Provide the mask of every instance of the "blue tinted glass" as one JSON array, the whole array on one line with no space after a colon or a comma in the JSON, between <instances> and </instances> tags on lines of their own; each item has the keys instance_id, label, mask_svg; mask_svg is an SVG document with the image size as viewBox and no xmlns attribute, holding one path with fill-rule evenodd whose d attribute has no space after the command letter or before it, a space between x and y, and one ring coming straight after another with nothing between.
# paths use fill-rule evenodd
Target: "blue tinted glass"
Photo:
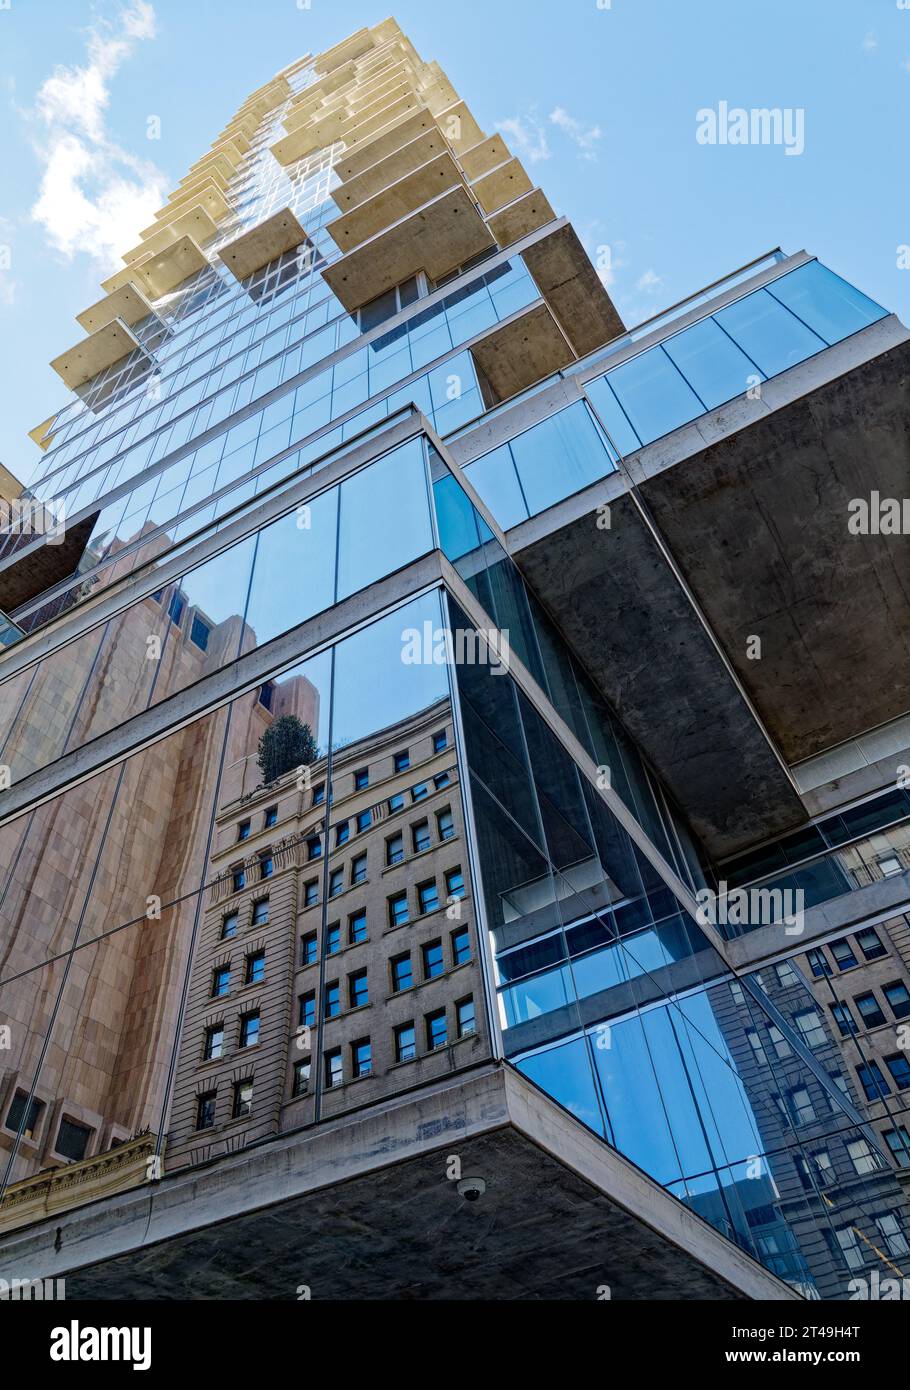
<instances>
[{"instance_id":1,"label":"blue tinted glass","mask_svg":"<svg viewBox=\"0 0 910 1390\"><path fill-rule=\"evenodd\" d=\"M515 468L508 445L503 445L463 468L464 474L504 530L526 519L529 514L523 497Z\"/></svg>"},{"instance_id":2,"label":"blue tinted glass","mask_svg":"<svg viewBox=\"0 0 910 1390\"><path fill-rule=\"evenodd\" d=\"M834 343L886 316L884 309L831 271L814 261L773 282L767 291L798 315L806 324L829 343Z\"/></svg>"},{"instance_id":3,"label":"blue tinted glass","mask_svg":"<svg viewBox=\"0 0 910 1390\"><path fill-rule=\"evenodd\" d=\"M713 319L705 319L667 341L664 345L668 354L709 409L728 401L743 393L761 377L754 364L734 343Z\"/></svg>"},{"instance_id":4,"label":"blue tinted glass","mask_svg":"<svg viewBox=\"0 0 910 1390\"><path fill-rule=\"evenodd\" d=\"M604 1137L605 1131L585 1039L576 1039L570 1043L520 1060L517 1064L518 1069L551 1095L571 1113L597 1133Z\"/></svg>"},{"instance_id":5,"label":"blue tinted glass","mask_svg":"<svg viewBox=\"0 0 910 1390\"><path fill-rule=\"evenodd\" d=\"M338 599L345 597L432 549L433 541L425 477L425 466L421 440L413 440L343 482L341 486L338 570Z\"/></svg>"},{"instance_id":6,"label":"blue tinted glass","mask_svg":"<svg viewBox=\"0 0 910 1390\"><path fill-rule=\"evenodd\" d=\"M259 536L249 600L247 607L244 649L267 641L329 606L334 600L337 488L309 501L306 512L296 510L261 531Z\"/></svg>"},{"instance_id":7,"label":"blue tinted glass","mask_svg":"<svg viewBox=\"0 0 910 1390\"><path fill-rule=\"evenodd\" d=\"M547 419L511 441L511 449L522 488L532 515L581 490L613 470L614 465L584 402L579 401Z\"/></svg>"},{"instance_id":8,"label":"blue tinted glass","mask_svg":"<svg viewBox=\"0 0 910 1390\"><path fill-rule=\"evenodd\" d=\"M774 376L824 348L826 342L810 330L765 290L760 290L713 314L715 318L767 376Z\"/></svg>"},{"instance_id":9,"label":"blue tinted glass","mask_svg":"<svg viewBox=\"0 0 910 1390\"><path fill-rule=\"evenodd\" d=\"M612 442L621 455L625 456L634 452L641 447L641 441L636 434L618 402L607 377L601 377L586 383L584 388Z\"/></svg>"},{"instance_id":10,"label":"blue tinted glass","mask_svg":"<svg viewBox=\"0 0 910 1390\"><path fill-rule=\"evenodd\" d=\"M704 413L705 407L661 348L653 348L636 358L613 369L609 374L609 380L619 401L643 443L649 443Z\"/></svg>"}]
</instances>

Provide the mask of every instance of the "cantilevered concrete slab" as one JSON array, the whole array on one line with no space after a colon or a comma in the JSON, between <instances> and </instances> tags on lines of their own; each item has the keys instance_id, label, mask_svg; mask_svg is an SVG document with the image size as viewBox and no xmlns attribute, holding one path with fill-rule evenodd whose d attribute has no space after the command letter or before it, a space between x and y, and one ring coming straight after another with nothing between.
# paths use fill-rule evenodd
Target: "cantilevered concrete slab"
<instances>
[{"instance_id":1,"label":"cantilevered concrete slab","mask_svg":"<svg viewBox=\"0 0 910 1390\"><path fill-rule=\"evenodd\" d=\"M190 276L205 268L208 262L203 252L191 237L184 236L160 253L132 267L150 299L157 299L173 291Z\"/></svg>"},{"instance_id":2,"label":"cantilevered concrete slab","mask_svg":"<svg viewBox=\"0 0 910 1390\"><path fill-rule=\"evenodd\" d=\"M270 147L271 153L282 166L286 167L336 142L341 136L348 123L347 111L343 108L313 122L308 123L291 132Z\"/></svg>"},{"instance_id":3,"label":"cantilevered concrete slab","mask_svg":"<svg viewBox=\"0 0 910 1390\"><path fill-rule=\"evenodd\" d=\"M482 1068L337 1121L287 1135L225 1159L114 1195L7 1236L0 1244L0 1277L66 1277L67 1299L205 1298L295 1300L305 1282L314 1301L344 1299L497 1301L558 1298L596 1301L604 1284L615 1299L800 1300L798 1296L508 1067ZM458 1153L463 1175L483 1177L486 1190L477 1202L467 1203L447 1175L447 1157Z\"/></svg>"},{"instance_id":4,"label":"cantilevered concrete slab","mask_svg":"<svg viewBox=\"0 0 910 1390\"><path fill-rule=\"evenodd\" d=\"M130 328L154 311L142 293L133 284L127 284L98 302L77 316L77 322L90 334L119 319Z\"/></svg>"},{"instance_id":5,"label":"cantilevered concrete slab","mask_svg":"<svg viewBox=\"0 0 910 1390\"><path fill-rule=\"evenodd\" d=\"M546 304L538 303L516 315L471 346L472 355L498 401L504 401L564 367L574 360L574 353Z\"/></svg>"},{"instance_id":6,"label":"cantilevered concrete slab","mask_svg":"<svg viewBox=\"0 0 910 1390\"><path fill-rule=\"evenodd\" d=\"M28 432L28 437L44 451L48 448L54 435L48 433L56 418L56 414L49 417L36 427Z\"/></svg>"},{"instance_id":7,"label":"cantilevered concrete slab","mask_svg":"<svg viewBox=\"0 0 910 1390\"><path fill-rule=\"evenodd\" d=\"M532 191L532 182L518 159L513 157L471 183L471 189L486 214L490 215L524 195Z\"/></svg>"},{"instance_id":8,"label":"cantilevered concrete slab","mask_svg":"<svg viewBox=\"0 0 910 1390\"><path fill-rule=\"evenodd\" d=\"M166 205L156 215L156 221L168 225L194 206L201 205L217 224L223 221L232 209L223 189L211 179L205 179L192 188L188 188L170 197Z\"/></svg>"},{"instance_id":9,"label":"cantilevered concrete slab","mask_svg":"<svg viewBox=\"0 0 910 1390\"><path fill-rule=\"evenodd\" d=\"M142 233L143 241L123 258L129 265L159 253L184 235L189 235L201 246L211 241L217 233L217 226L204 207L198 205L189 209L169 224L156 223Z\"/></svg>"},{"instance_id":10,"label":"cantilevered concrete slab","mask_svg":"<svg viewBox=\"0 0 910 1390\"><path fill-rule=\"evenodd\" d=\"M535 188L501 211L489 218L489 225L499 246L504 249L512 245L513 243L555 220L555 214L548 200L539 188Z\"/></svg>"},{"instance_id":11,"label":"cantilevered concrete slab","mask_svg":"<svg viewBox=\"0 0 910 1390\"><path fill-rule=\"evenodd\" d=\"M116 319L98 329L72 348L51 361L50 365L69 389L76 390L141 346L126 324Z\"/></svg>"},{"instance_id":12,"label":"cantilevered concrete slab","mask_svg":"<svg viewBox=\"0 0 910 1390\"><path fill-rule=\"evenodd\" d=\"M728 657L788 761L794 763L905 713L910 665L910 543L906 535L852 534L847 530L852 499L906 498L910 476L910 340L885 348L902 326L886 319L762 386L762 402L737 401L721 413L741 427L707 444L704 429L681 435L657 472L639 478L640 491ZM748 637L761 637L761 660L747 659ZM670 462L687 438L691 447L676 463Z\"/></svg>"},{"instance_id":13,"label":"cantilevered concrete slab","mask_svg":"<svg viewBox=\"0 0 910 1390\"><path fill-rule=\"evenodd\" d=\"M447 149L326 226L337 246L345 253L417 211L439 195L457 187L464 187L463 176L452 154Z\"/></svg>"},{"instance_id":14,"label":"cantilevered concrete slab","mask_svg":"<svg viewBox=\"0 0 910 1390\"><path fill-rule=\"evenodd\" d=\"M465 187L457 187L444 194L415 213L359 246L322 272L329 286L349 312L367 303L386 290L402 282L422 269L435 281L496 244Z\"/></svg>"},{"instance_id":15,"label":"cantilevered concrete slab","mask_svg":"<svg viewBox=\"0 0 910 1390\"><path fill-rule=\"evenodd\" d=\"M285 252L293 250L307 240L306 233L294 214L289 208L285 208L223 247L218 253L220 258L240 282L245 280L259 269L273 261Z\"/></svg>"},{"instance_id":16,"label":"cantilevered concrete slab","mask_svg":"<svg viewBox=\"0 0 910 1390\"><path fill-rule=\"evenodd\" d=\"M583 356L613 339L624 331L624 325L572 226L565 222L549 236L541 238L526 250L523 257L530 272L577 354Z\"/></svg>"},{"instance_id":17,"label":"cantilevered concrete slab","mask_svg":"<svg viewBox=\"0 0 910 1390\"><path fill-rule=\"evenodd\" d=\"M468 181L474 181L510 160L512 157L507 145L500 135L495 134L477 145L461 154L460 161Z\"/></svg>"},{"instance_id":18,"label":"cantilevered concrete slab","mask_svg":"<svg viewBox=\"0 0 910 1390\"><path fill-rule=\"evenodd\" d=\"M426 130L416 139L411 141L375 164L366 169L359 175L346 181L333 190L332 197L341 211L345 213L359 206L442 154L448 152L447 144L435 126L430 130Z\"/></svg>"},{"instance_id":19,"label":"cantilevered concrete slab","mask_svg":"<svg viewBox=\"0 0 910 1390\"><path fill-rule=\"evenodd\" d=\"M75 571L83 555L92 532L97 522L99 513L95 512L75 525L67 527L60 544L43 544L19 561L0 571L0 611L8 614L72 575ZM34 536L22 534L23 545L34 540Z\"/></svg>"},{"instance_id":20,"label":"cantilevered concrete slab","mask_svg":"<svg viewBox=\"0 0 910 1390\"><path fill-rule=\"evenodd\" d=\"M355 147L345 149L335 169L336 174L344 181L355 178L427 132L438 133L439 128L430 111L422 110L395 120L386 129Z\"/></svg>"}]
</instances>

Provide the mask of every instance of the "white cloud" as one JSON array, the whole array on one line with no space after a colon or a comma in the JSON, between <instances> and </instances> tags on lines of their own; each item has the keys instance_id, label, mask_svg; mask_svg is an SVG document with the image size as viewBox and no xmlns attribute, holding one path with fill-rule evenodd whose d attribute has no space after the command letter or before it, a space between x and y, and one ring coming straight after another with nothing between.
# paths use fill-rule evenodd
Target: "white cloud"
<instances>
[{"instance_id":1,"label":"white cloud","mask_svg":"<svg viewBox=\"0 0 910 1390\"><path fill-rule=\"evenodd\" d=\"M910 59L906 59L901 61L900 66L903 71L910 73Z\"/></svg>"},{"instance_id":2,"label":"white cloud","mask_svg":"<svg viewBox=\"0 0 910 1390\"><path fill-rule=\"evenodd\" d=\"M523 117L517 116L498 121L497 126L509 139L513 153L524 161L534 164L551 158L545 129L533 112L527 113Z\"/></svg>"},{"instance_id":3,"label":"white cloud","mask_svg":"<svg viewBox=\"0 0 910 1390\"><path fill-rule=\"evenodd\" d=\"M636 291L651 293L656 293L663 285L663 278L657 274L654 270L649 268L641 276L637 282L636 287Z\"/></svg>"},{"instance_id":4,"label":"white cloud","mask_svg":"<svg viewBox=\"0 0 910 1390\"><path fill-rule=\"evenodd\" d=\"M579 149L581 158L591 161L597 160L597 147L604 134L599 126L586 127L583 122L572 116L563 107L557 107L550 113L549 120L571 139Z\"/></svg>"},{"instance_id":5,"label":"white cloud","mask_svg":"<svg viewBox=\"0 0 910 1390\"><path fill-rule=\"evenodd\" d=\"M876 34L870 31L865 36L861 44L862 51L869 53L874 52L879 46L878 40Z\"/></svg>"},{"instance_id":6,"label":"white cloud","mask_svg":"<svg viewBox=\"0 0 910 1390\"><path fill-rule=\"evenodd\" d=\"M38 130L37 147L44 168L39 195L30 215L43 227L50 245L70 260L78 253L87 254L109 267L121 264L121 255L138 241L139 231L149 223L166 196L168 179L155 165L124 150L110 136L106 123L111 83L139 43L155 38L155 12L148 0L128 0L110 21L101 21L89 33L85 66L58 66L40 87L32 114Z\"/></svg>"}]
</instances>

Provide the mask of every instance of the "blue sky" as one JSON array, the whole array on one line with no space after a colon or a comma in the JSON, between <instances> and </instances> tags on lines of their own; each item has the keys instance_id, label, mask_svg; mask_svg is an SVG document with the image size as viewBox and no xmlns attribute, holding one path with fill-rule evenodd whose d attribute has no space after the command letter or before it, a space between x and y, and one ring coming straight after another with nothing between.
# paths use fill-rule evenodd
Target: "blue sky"
<instances>
[{"instance_id":1,"label":"blue sky","mask_svg":"<svg viewBox=\"0 0 910 1390\"><path fill-rule=\"evenodd\" d=\"M6 135L0 222L0 460L27 482L40 456L25 434L62 403L66 393L47 363L82 335L73 317L100 296L99 284L247 94L296 57L330 46L355 29L393 13L425 59L438 59L485 129L500 128L559 212L570 215L589 249L610 247L612 292L626 323L635 323L778 244L790 251L806 248L910 323L910 269L899 269L898 247L910 244L910 197L904 150L910 122L910 11L905 0L766 0L754 6L725 0L610 0L446 0L300 0L0 0L0 85ZM732 107L800 109L805 115L805 151L793 158L779 145L703 145L696 142L697 112L723 101ZM160 118L161 139L148 139L151 117Z\"/></svg>"}]
</instances>

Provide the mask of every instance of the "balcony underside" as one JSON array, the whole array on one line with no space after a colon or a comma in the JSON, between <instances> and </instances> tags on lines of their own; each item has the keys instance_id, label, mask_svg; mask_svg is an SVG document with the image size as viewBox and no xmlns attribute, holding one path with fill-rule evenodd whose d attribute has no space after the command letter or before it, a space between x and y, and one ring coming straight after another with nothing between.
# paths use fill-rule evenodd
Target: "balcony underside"
<instances>
[{"instance_id":1,"label":"balcony underside","mask_svg":"<svg viewBox=\"0 0 910 1390\"><path fill-rule=\"evenodd\" d=\"M327 283L346 309L351 312L423 269L435 281L496 244L466 189L459 187L451 190L409 217L369 240L323 271Z\"/></svg>"},{"instance_id":2,"label":"balcony underside","mask_svg":"<svg viewBox=\"0 0 910 1390\"><path fill-rule=\"evenodd\" d=\"M471 186L474 195L487 215L492 214L526 194L532 191L532 183L520 162L516 158L511 158L473 182Z\"/></svg>"},{"instance_id":3,"label":"balcony underside","mask_svg":"<svg viewBox=\"0 0 910 1390\"><path fill-rule=\"evenodd\" d=\"M19 561L0 571L0 610L8 614L72 575L80 561L99 516L96 512L75 525L67 528L60 544L45 544ZM23 536L23 543L30 538Z\"/></svg>"},{"instance_id":4,"label":"balcony underside","mask_svg":"<svg viewBox=\"0 0 910 1390\"><path fill-rule=\"evenodd\" d=\"M146 259L149 255L157 255L183 236L190 236L200 247L207 244L217 235L217 226L203 206L196 204L167 225L156 223L141 234L144 240L132 251L122 258L130 264Z\"/></svg>"},{"instance_id":5,"label":"balcony underside","mask_svg":"<svg viewBox=\"0 0 910 1390\"><path fill-rule=\"evenodd\" d=\"M114 319L98 329L66 352L53 359L50 365L70 390L76 390L141 346L126 324Z\"/></svg>"},{"instance_id":6,"label":"balcony underside","mask_svg":"<svg viewBox=\"0 0 910 1390\"><path fill-rule=\"evenodd\" d=\"M489 226L499 246L505 249L515 242L555 220L555 214L545 195L537 188L528 193L489 218Z\"/></svg>"},{"instance_id":7,"label":"balcony underside","mask_svg":"<svg viewBox=\"0 0 910 1390\"><path fill-rule=\"evenodd\" d=\"M133 284L127 284L98 302L77 316L77 322L90 334L111 324L114 320L119 319L130 328L153 312L147 300Z\"/></svg>"},{"instance_id":8,"label":"balcony underside","mask_svg":"<svg viewBox=\"0 0 910 1390\"><path fill-rule=\"evenodd\" d=\"M2 1263L28 1277L65 1276L68 1299L207 1298L296 1300L301 1283L310 1287L313 1300L596 1300L599 1286L609 1285L613 1299L793 1300L797 1296L508 1068L478 1070L338 1122L331 1122L135 1190L110 1196L65 1216L66 1239L59 1246L60 1215L5 1237ZM482 1176L487 1189L476 1203L466 1202L446 1173L446 1156L457 1150L463 1176Z\"/></svg>"},{"instance_id":9,"label":"balcony underside","mask_svg":"<svg viewBox=\"0 0 910 1390\"><path fill-rule=\"evenodd\" d=\"M343 182L353 179L427 132L438 133L439 128L430 111L422 110L391 122L389 127L359 144L344 151L335 169L336 174Z\"/></svg>"},{"instance_id":10,"label":"balcony underside","mask_svg":"<svg viewBox=\"0 0 910 1390\"><path fill-rule=\"evenodd\" d=\"M546 304L536 304L483 337L471 349L475 364L480 368L496 401L504 401L563 368L574 359L574 354Z\"/></svg>"},{"instance_id":11,"label":"balcony underside","mask_svg":"<svg viewBox=\"0 0 910 1390\"><path fill-rule=\"evenodd\" d=\"M454 188L463 187L464 182L456 161L448 151L443 151L342 216L329 223L327 229L342 252L346 253L411 215L440 195Z\"/></svg>"},{"instance_id":12,"label":"balcony underside","mask_svg":"<svg viewBox=\"0 0 910 1390\"><path fill-rule=\"evenodd\" d=\"M134 266L135 275L151 299L157 299L173 291L188 278L206 267L209 261L191 237L183 236L163 251Z\"/></svg>"},{"instance_id":13,"label":"balcony underside","mask_svg":"<svg viewBox=\"0 0 910 1390\"><path fill-rule=\"evenodd\" d=\"M332 192L332 197L343 215L378 195L435 158L447 152L447 145L434 125L430 130L423 131L419 137L409 142L374 165L364 170L362 174L343 183Z\"/></svg>"},{"instance_id":14,"label":"balcony underside","mask_svg":"<svg viewBox=\"0 0 910 1390\"><path fill-rule=\"evenodd\" d=\"M624 325L572 226L566 224L551 235L540 239L524 252L524 261L577 355L581 357L615 338L624 331Z\"/></svg>"},{"instance_id":15,"label":"balcony underside","mask_svg":"<svg viewBox=\"0 0 910 1390\"><path fill-rule=\"evenodd\" d=\"M275 260L285 252L293 250L307 240L306 232L290 209L285 208L222 248L219 253L220 258L239 281L245 280L264 266Z\"/></svg>"}]
</instances>

